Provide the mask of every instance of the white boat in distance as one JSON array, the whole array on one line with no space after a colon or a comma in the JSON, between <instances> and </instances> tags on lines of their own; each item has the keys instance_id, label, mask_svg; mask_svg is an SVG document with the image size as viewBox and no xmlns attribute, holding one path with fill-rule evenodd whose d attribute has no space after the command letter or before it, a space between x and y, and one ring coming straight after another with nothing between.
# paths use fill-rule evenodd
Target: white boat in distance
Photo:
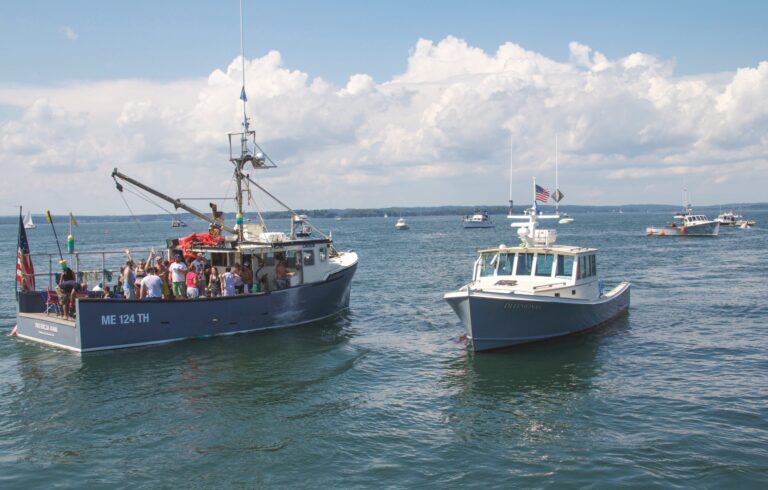
<instances>
[{"instance_id":1,"label":"white boat in distance","mask_svg":"<svg viewBox=\"0 0 768 490\"><path fill-rule=\"evenodd\" d=\"M36 227L32 219L31 212L28 211L26 221L25 219L24 228L27 229L35 229Z\"/></svg>"},{"instance_id":2,"label":"white boat in distance","mask_svg":"<svg viewBox=\"0 0 768 490\"><path fill-rule=\"evenodd\" d=\"M445 294L444 298L459 317L467 330L473 351L487 351L574 334L601 326L616 318L628 309L630 300L630 282L622 282L608 292L604 291L602 280L598 278L596 261L597 249L572 246L555 245L557 231L538 229L538 219L559 219L559 215L542 215L535 206L523 215L513 216L526 221L513 221L512 226L517 228L521 245L510 247L502 245L481 250L473 268L472 280L457 291Z\"/></svg>"},{"instance_id":3,"label":"white boat in distance","mask_svg":"<svg viewBox=\"0 0 768 490\"><path fill-rule=\"evenodd\" d=\"M187 227L187 224L182 221L182 220L175 218L173 219L172 220L171 227L176 228L183 227Z\"/></svg>"},{"instance_id":4,"label":"white boat in distance","mask_svg":"<svg viewBox=\"0 0 768 490\"><path fill-rule=\"evenodd\" d=\"M687 204L682 213L675 214L673 222L669 226L651 227L646 227L646 234L649 236L718 236L719 232L720 222L713 220L709 220L704 214L694 214L690 204Z\"/></svg>"},{"instance_id":5,"label":"white boat in distance","mask_svg":"<svg viewBox=\"0 0 768 490\"><path fill-rule=\"evenodd\" d=\"M407 230L410 228L405 219L401 217L402 218L399 218L395 226L396 230Z\"/></svg>"},{"instance_id":6,"label":"white boat in distance","mask_svg":"<svg viewBox=\"0 0 768 490\"><path fill-rule=\"evenodd\" d=\"M487 212L476 210L473 215L468 215L463 217L462 222L464 228L493 228L496 226L490 217Z\"/></svg>"}]
</instances>

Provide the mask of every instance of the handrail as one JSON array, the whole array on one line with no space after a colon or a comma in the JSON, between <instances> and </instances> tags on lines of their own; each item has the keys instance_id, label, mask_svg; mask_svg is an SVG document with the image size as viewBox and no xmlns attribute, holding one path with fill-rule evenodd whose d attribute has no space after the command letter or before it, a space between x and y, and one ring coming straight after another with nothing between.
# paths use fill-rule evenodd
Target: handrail
<instances>
[{"instance_id":1,"label":"handrail","mask_svg":"<svg viewBox=\"0 0 768 490\"><path fill-rule=\"evenodd\" d=\"M532 290L536 290L560 285L567 286L567 282L563 281L558 282L541 285L533 286Z\"/></svg>"}]
</instances>

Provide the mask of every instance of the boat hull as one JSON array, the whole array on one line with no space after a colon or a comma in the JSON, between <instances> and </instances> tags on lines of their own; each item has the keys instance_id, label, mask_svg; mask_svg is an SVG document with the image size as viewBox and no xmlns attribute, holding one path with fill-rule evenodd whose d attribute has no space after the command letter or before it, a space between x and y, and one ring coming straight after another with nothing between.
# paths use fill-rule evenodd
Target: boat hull
<instances>
[{"instance_id":1,"label":"boat hull","mask_svg":"<svg viewBox=\"0 0 768 490\"><path fill-rule=\"evenodd\" d=\"M719 232L720 223L714 221L695 225L681 226L648 227L646 230L647 235L652 236L717 236Z\"/></svg>"},{"instance_id":2,"label":"boat hull","mask_svg":"<svg viewBox=\"0 0 768 490\"><path fill-rule=\"evenodd\" d=\"M349 306L352 279L357 267L356 263L335 273L325 281L265 293L190 300L143 300L97 299L77 300L77 321L69 321L39 313L17 313L17 335L22 338L81 352L123 348L163 343L191 338L233 334L301 325L333 316Z\"/></svg>"},{"instance_id":3,"label":"boat hull","mask_svg":"<svg viewBox=\"0 0 768 490\"><path fill-rule=\"evenodd\" d=\"M446 294L445 299L459 317L467 330L472 349L477 352L493 350L570 335L598 327L616 318L628 309L630 298L630 284L624 282L605 295L593 301L518 294L470 292L464 291Z\"/></svg>"}]
</instances>

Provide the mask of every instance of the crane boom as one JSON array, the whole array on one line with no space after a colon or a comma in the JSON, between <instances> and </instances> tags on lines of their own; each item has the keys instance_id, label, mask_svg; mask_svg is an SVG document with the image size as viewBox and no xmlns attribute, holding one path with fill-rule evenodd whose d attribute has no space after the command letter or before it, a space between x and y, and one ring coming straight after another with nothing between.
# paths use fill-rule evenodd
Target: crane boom
<instances>
[{"instance_id":1,"label":"crane boom","mask_svg":"<svg viewBox=\"0 0 768 490\"><path fill-rule=\"evenodd\" d=\"M173 204L176 209L180 208L213 225L219 227L223 230L233 234L238 234L236 229L218 222L209 216L185 204L179 199L175 199L152 188L126 175L121 173L115 168L111 174L116 183L118 178L134 185L172 204Z\"/></svg>"}]
</instances>

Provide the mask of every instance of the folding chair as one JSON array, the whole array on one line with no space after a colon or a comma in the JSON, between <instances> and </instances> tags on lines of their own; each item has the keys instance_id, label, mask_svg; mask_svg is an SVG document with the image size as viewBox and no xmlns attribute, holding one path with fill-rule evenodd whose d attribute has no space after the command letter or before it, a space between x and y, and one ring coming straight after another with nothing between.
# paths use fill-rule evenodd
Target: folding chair
<instances>
[{"instance_id":1,"label":"folding chair","mask_svg":"<svg viewBox=\"0 0 768 490\"><path fill-rule=\"evenodd\" d=\"M58 316L60 316L63 314L58 293L48 288L45 306L46 307L45 312L47 315L53 312Z\"/></svg>"}]
</instances>

